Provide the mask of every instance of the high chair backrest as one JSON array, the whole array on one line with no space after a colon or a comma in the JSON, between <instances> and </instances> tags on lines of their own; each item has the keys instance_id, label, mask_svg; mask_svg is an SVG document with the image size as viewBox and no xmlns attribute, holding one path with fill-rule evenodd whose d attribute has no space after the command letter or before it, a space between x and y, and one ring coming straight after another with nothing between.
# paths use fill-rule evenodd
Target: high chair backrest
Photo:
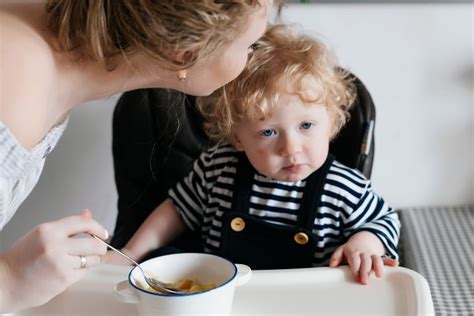
<instances>
[{"instance_id":1,"label":"high chair backrest","mask_svg":"<svg viewBox=\"0 0 474 316\"><path fill-rule=\"evenodd\" d=\"M174 91L163 89L145 89L132 91L123 94L115 109L113 120L113 149L115 177L119 197L117 221L112 243L116 247L123 247L147 216L166 198L168 189L191 170L193 162L201 152L213 145L206 136L202 128L203 119L194 106L194 98ZM351 113L351 118L330 146L330 150L341 163L359 170L368 178L371 174L374 152L374 137L375 109L370 94L359 79L354 78L358 95ZM185 248L197 238L191 238L178 247ZM195 245L188 249L195 251Z\"/></svg>"},{"instance_id":2,"label":"high chair backrest","mask_svg":"<svg viewBox=\"0 0 474 316\"><path fill-rule=\"evenodd\" d=\"M374 156L374 146L375 110L375 106L371 96L364 84L356 77L352 74L357 90L357 97L350 112L350 119L332 142L330 146L330 152L333 153L338 161L349 167L357 169L364 174L367 178L371 177L372 168Z\"/></svg>"}]
</instances>

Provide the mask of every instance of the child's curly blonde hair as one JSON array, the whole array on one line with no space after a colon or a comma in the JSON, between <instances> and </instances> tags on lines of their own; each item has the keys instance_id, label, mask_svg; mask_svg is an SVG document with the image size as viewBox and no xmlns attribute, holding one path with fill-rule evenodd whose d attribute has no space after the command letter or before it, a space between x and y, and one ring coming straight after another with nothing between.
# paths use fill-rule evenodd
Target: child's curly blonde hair
<instances>
[{"instance_id":1,"label":"child's curly blonde hair","mask_svg":"<svg viewBox=\"0 0 474 316\"><path fill-rule=\"evenodd\" d=\"M246 67L239 77L225 86L217 90L210 96L197 98L198 108L203 114L207 121L205 129L209 137L218 143L232 142L232 131L243 119L260 120L271 114L273 108L278 106L281 94L293 93L298 94L302 101L309 104L322 104L326 106L332 119L332 136L334 137L347 120L349 116L349 110L356 98L356 89L348 72L338 67L328 50L321 42L307 36L299 35L286 25L275 25L269 27L263 37L257 42L255 50L250 57Z\"/></svg>"}]
</instances>

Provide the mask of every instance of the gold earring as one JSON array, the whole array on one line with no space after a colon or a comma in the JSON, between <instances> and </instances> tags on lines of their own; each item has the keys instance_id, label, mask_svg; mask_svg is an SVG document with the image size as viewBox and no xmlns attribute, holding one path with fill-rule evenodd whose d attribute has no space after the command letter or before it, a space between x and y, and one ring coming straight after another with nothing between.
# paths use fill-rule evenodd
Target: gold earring
<instances>
[{"instance_id":1,"label":"gold earring","mask_svg":"<svg viewBox=\"0 0 474 316\"><path fill-rule=\"evenodd\" d=\"M187 73L185 69L181 70L178 70L177 73L177 77L179 81L185 81L187 78Z\"/></svg>"}]
</instances>

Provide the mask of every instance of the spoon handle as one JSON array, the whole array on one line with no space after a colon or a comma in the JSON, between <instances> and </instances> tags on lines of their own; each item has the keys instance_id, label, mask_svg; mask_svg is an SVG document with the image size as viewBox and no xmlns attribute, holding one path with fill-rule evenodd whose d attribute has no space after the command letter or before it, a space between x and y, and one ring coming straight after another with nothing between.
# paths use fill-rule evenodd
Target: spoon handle
<instances>
[{"instance_id":1,"label":"spoon handle","mask_svg":"<svg viewBox=\"0 0 474 316\"><path fill-rule=\"evenodd\" d=\"M112 246L94 234L88 233L91 236L104 244L108 247L132 262L140 269L147 284L153 289L170 294L179 294L183 292L183 290L172 287L165 283L149 277L146 275L144 271L139 264L127 255L125 254L121 251Z\"/></svg>"},{"instance_id":2,"label":"spoon handle","mask_svg":"<svg viewBox=\"0 0 474 316\"><path fill-rule=\"evenodd\" d=\"M127 255L121 251L112 246L97 236L89 233L89 235L106 245L109 248L113 250L124 257L132 262L141 269L141 268L137 262Z\"/></svg>"}]
</instances>

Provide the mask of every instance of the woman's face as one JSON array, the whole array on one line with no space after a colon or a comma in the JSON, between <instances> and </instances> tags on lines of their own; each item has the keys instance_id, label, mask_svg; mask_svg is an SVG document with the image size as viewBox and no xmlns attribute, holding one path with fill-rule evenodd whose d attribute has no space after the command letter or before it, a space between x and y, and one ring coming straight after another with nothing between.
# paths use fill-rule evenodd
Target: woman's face
<instances>
[{"instance_id":1,"label":"woman's face","mask_svg":"<svg viewBox=\"0 0 474 316\"><path fill-rule=\"evenodd\" d=\"M236 78L243 70L246 64L248 56L252 51L252 45L262 36L266 29L268 14L274 0L262 0L260 7L250 16L245 30L240 34L229 44L218 51L216 51L214 55L202 62L198 62L193 66L187 70L187 79L178 85L177 89L188 94L199 96L209 95L214 91Z\"/></svg>"}]
</instances>

